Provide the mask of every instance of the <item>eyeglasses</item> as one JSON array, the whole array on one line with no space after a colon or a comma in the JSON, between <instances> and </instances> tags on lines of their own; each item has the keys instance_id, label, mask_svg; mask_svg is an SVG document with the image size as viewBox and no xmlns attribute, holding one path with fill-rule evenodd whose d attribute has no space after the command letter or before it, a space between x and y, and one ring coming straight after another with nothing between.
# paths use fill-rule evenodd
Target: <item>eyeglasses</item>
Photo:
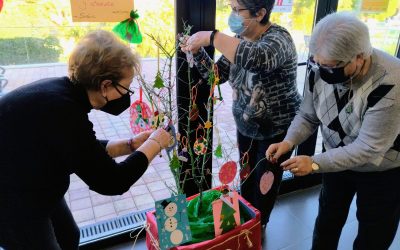
<instances>
[{"instance_id":1,"label":"eyeglasses","mask_svg":"<svg viewBox=\"0 0 400 250\"><path fill-rule=\"evenodd\" d=\"M321 65L318 63L314 61L313 56L312 56L308 59L308 63L307 63L311 68L313 71L317 71L321 69L323 69L331 73L332 73L333 69L340 67L344 67L348 65L351 61L350 59L350 61L346 63L343 61L339 61L336 65L332 66L327 66ZM342 65L344 66L341 66Z\"/></svg>"},{"instance_id":2,"label":"eyeglasses","mask_svg":"<svg viewBox=\"0 0 400 250\"><path fill-rule=\"evenodd\" d=\"M239 15L240 11L247 10L249 9L245 8L242 8L232 7L232 5L228 5L231 7L231 11L235 13L237 15Z\"/></svg>"},{"instance_id":3,"label":"eyeglasses","mask_svg":"<svg viewBox=\"0 0 400 250\"><path fill-rule=\"evenodd\" d=\"M134 93L134 90L129 89L123 86L117 82L114 82L113 80L112 84L117 91L121 96L125 95L126 93L125 94L121 93L121 91L117 88L120 87L125 90L127 91L127 94L128 92L131 97Z\"/></svg>"}]
</instances>

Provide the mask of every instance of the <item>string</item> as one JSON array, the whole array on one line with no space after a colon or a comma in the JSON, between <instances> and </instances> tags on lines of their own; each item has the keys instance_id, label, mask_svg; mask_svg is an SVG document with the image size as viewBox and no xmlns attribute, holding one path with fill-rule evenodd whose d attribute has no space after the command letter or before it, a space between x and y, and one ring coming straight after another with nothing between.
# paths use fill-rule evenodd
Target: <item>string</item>
<instances>
[{"instance_id":1,"label":"string","mask_svg":"<svg viewBox=\"0 0 400 250\"><path fill-rule=\"evenodd\" d=\"M157 47L157 72L159 72L160 64L160 49L158 45Z\"/></svg>"},{"instance_id":2,"label":"string","mask_svg":"<svg viewBox=\"0 0 400 250\"><path fill-rule=\"evenodd\" d=\"M198 140L198 130L202 129L203 133L202 132L202 137L204 137L204 130L202 126L200 125L202 124L199 124L196 130L196 137Z\"/></svg>"},{"instance_id":3,"label":"string","mask_svg":"<svg viewBox=\"0 0 400 250\"><path fill-rule=\"evenodd\" d=\"M181 143L185 149L186 147L187 149L188 141L186 135L185 137L184 135L181 139Z\"/></svg>"},{"instance_id":4,"label":"string","mask_svg":"<svg viewBox=\"0 0 400 250\"><path fill-rule=\"evenodd\" d=\"M138 233L134 236L132 236L132 233L135 231L131 231L130 234L130 238L135 238L132 248L132 250L134 249L136 243L138 238L141 233L145 228L145 226L143 226Z\"/></svg>"},{"instance_id":5,"label":"string","mask_svg":"<svg viewBox=\"0 0 400 250\"><path fill-rule=\"evenodd\" d=\"M240 233L229 238L228 238L222 242L218 244L212 246L209 250L212 249L217 248L217 250L219 246L224 244L228 241L229 241L234 238L238 237L238 239L241 235L245 234L245 239L247 240L248 246L250 242L252 245L252 243L248 237L249 231L253 229L255 227L261 224L259 220L258 222L248 229L241 230ZM239 244L237 249L241 249ZM250 246L249 247L250 249Z\"/></svg>"},{"instance_id":6,"label":"string","mask_svg":"<svg viewBox=\"0 0 400 250\"><path fill-rule=\"evenodd\" d=\"M258 161L254 168L251 170L248 176L250 176L253 172L258 166L261 162L262 161L267 160L267 158L265 157L261 159L259 160L261 161ZM241 184L243 185L249 178L246 178ZM268 173L268 170L267 171Z\"/></svg>"}]
</instances>

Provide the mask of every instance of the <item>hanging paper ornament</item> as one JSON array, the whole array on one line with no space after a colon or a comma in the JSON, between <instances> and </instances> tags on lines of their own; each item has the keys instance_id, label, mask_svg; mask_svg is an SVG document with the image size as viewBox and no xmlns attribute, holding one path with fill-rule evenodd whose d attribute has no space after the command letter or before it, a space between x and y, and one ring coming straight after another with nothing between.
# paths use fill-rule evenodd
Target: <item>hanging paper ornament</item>
<instances>
[{"instance_id":1,"label":"hanging paper ornament","mask_svg":"<svg viewBox=\"0 0 400 250\"><path fill-rule=\"evenodd\" d=\"M217 64L213 64L213 70L210 71L210 75L208 79L208 84L211 86L210 95L209 97L212 98L214 93L215 87L218 86L219 97L214 97L213 99L215 104L216 100L218 100L222 101L223 100L219 83L220 83L220 80L218 68Z\"/></svg>"},{"instance_id":2,"label":"hanging paper ornament","mask_svg":"<svg viewBox=\"0 0 400 250\"><path fill-rule=\"evenodd\" d=\"M116 25L112 30L115 33L121 38L126 41L130 43L134 43L138 44L142 42L142 34L141 34L137 20L139 17L139 15L137 11L132 10L130 13L130 18L123 21Z\"/></svg>"},{"instance_id":3,"label":"hanging paper ornament","mask_svg":"<svg viewBox=\"0 0 400 250\"><path fill-rule=\"evenodd\" d=\"M170 161L170 168L174 170L179 169L180 165L178 157L176 154L176 152L174 152L172 157Z\"/></svg>"},{"instance_id":4,"label":"hanging paper ornament","mask_svg":"<svg viewBox=\"0 0 400 250\"><path fill-rule=\"evenodd\" d=\"M165 87L163 78L162 77L160 70L160 49L161 48L157 47L157 72L154 83L153 87L159 89Z\"/></svg>"},{"instance_id":5,"label":"hanging paper ornament","mask_svg":"<svg viewBox=\"0 0 400 250\"><path fill-rule=\"evenodd\" d=\"M208 121L204 124L204 128L207 129L213 128L212 127L212 122Z\"/></svg>"},{"instance_id":6,"label":"hanging paper ornament","mask_svg":"<svg viewBox=\"0 0 400 250\"><path fill-rule=\"evenodd\" d=\"M242 158L240 174L240 179L243 180L247 179L250 174L250 166L248 162L248 152L245 152Z\"/></svg>"},{"instance_id":7,"label":"hanging paper ornament","mask_svg":"<svg viewBox=\"0 0 400 250\"><path fill-rule=\"evenodd\" d=\"M159 128L160 124L163 124L165 120L164 117L165 117L164 113L159 113L159 111L155 111L153 115L150 120L151 120L151 127L152 129L156 129Z\"/></svg>"},{"instance_id":8,"label":"hanging paper ornament","mask_svg":"<svg viewBox=\"0 0 400 250\"><path fill-rule=\"evenodd\" d=\"M150 121L151 113L150 109L148 105L142 101L142 94L143 92L141 87L140 89L140 95L139 100L135 101L130 107L130 124L133 134L137 134L141 132L151 130Z\"/></svg>"},{"instance_id":9,"label":"hanging paper ornament","mask_svg":"<svg viewBox=\"0 0 400 250\"><path fill-rule=\"evenodd\" d=\"M221 168L219 174L220 183L227 184L233 181L236 175L237 171L237 167L236 162L232 161L227 161L229 162L224 163Z\"/></svg>"},{"instance_id":10,"label":"hanging paper ornament","mask_svg":"<svg viewBox=\"0 0 400 250\"><path fill-rule=\"evenodd\" d=\"M267 171L269 172L264 173L261 178L260 181L260 190L263 195L267 194L268 192L271 188L274 181L274 176L272 172L271 171Z\"/></svg>"},{"instance_id":11,"label":"hanging paper ornament","mask_svg":"<svg viewBox=\"0 0 400 250\"><path fill-rule=\"evenodd\" d=\"M218 144L214 152L214 155L218 158L222 158L222 145L220 144Z\"/></svg>"},{"instance_id":12,"label":"hanging paper ornament","mask_svg":"<svg viewBox=\"0 0 400 250\"><path fill-rule=\"evenodd\" d=\"M197 93L197 86L193 86L195 87L192 87L192 105L191 110L189 114L189 117L190 121L194 121L198 119L199 115L199 110L196 103Z\"/></svg>"},{"instance_id":13,"label":"hanging paper ornament","mask_svg":"<svg viewBox=\"0 0 400 250\"><path fill-rule=\"evenodd\" d=\"M176 130L172 123L172 121L170 120L165 128L165 130L169 131L169 132L171 135L171 140L168 147L166 149L167 152L170 152L176 147L177 143L176 134Z\"/></svg>"},{"instance_id":14,"label":"hanging paper ornament","mask_svg":"<svg viewBox=\"0 0 400 250\"><path fill-rule=\"evenodd\" d=\"M155 79L153 87L159 89L160 89L164 87L165 87L163 79L162 79L160 71L158 71Z\"/></svg>"},{"instance_id":15,"label":"hanging paper ornament","mask_svg":"<svg viewBox=\"0 0 400 250\"><path fill-rule=\"evenodd\" d=\"M182 149L179 153L178 157L180 161L187 162L189 158L188 150L187 145L188 147L188 141L186 136L183 136L181 140Z\"/></svg>"},{"instance_id":16,"label":"hanging paper ornament","mask_svg":"<svg viewBox=\"0 0 400 250\"><path fill-rule=\"evenodd\" d=\"M222 158L222 145L220 136L218 127L217 126L213 127L215 128L215 132L218 139L218 143L216 148L214 152L214 155L218 158Z\"/></svg>"},{"instance_id":17,"label":"hanging paper ornament","mask_svg":"<svg viewBox=\"0 0 400 250\"><path fill-rule=\"evenodd\" d=\"M204 137L204 130L202 126L200 124L196 130L196 138L197 138L193 146L193 148L194 152L198 155L203 155L205 154L207 150L207 146L208 142ZM198 134L199 131L202 131L203 134L199 137Z\"/></svg>"}]
</instances>

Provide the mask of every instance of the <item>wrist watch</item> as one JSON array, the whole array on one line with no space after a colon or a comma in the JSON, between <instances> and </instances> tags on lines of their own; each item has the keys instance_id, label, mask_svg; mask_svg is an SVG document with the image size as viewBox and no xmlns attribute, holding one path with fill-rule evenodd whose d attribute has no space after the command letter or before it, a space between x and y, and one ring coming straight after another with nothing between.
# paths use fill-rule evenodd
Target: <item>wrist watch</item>
<instances>
[{"instance_id":1,"label":"wrist watch","mask_svg":"<svg viewBox=\"0 0 400 250\"><path fill-rule=\"evenodd\" d=\"M313 161L311 166L312 168L312 172L314 172L318 171L320 167L319 166L316 162Z\"/></svg>"}]
</instances>

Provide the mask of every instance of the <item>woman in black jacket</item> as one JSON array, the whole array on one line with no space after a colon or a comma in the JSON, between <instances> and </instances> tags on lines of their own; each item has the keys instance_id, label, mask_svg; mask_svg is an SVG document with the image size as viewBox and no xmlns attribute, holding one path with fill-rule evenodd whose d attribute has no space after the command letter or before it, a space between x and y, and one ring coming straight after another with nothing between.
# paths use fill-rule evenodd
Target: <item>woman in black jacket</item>
<instances>
[{"instance_id":1,"label":"woman in black jacket","mask_svg":"<svg viewBox=\"0 0 400 250\"><path fill-rule=\"evenodd\" d=\"M142 133L131 139L114 141L101 141L96 138L92 124L87 117L91 109L99 109L116 116L129 107L131 91L129 87L140 66L138 57L111 33L106 31L95 31L85 36L78 44L71 55L68 66L69 77L44 79L21 87L0 98L0 248L11 249L78 249L79 239L79 230L65 201L64 196L69 186L70 174L76 173L93 191L106 195L119 195L127 191L145 172L149 163L170 141L170 134L161 128L153 132ZM112 157L130 154L123 162L116 163Z\"/></svg>"}]
</instances>

